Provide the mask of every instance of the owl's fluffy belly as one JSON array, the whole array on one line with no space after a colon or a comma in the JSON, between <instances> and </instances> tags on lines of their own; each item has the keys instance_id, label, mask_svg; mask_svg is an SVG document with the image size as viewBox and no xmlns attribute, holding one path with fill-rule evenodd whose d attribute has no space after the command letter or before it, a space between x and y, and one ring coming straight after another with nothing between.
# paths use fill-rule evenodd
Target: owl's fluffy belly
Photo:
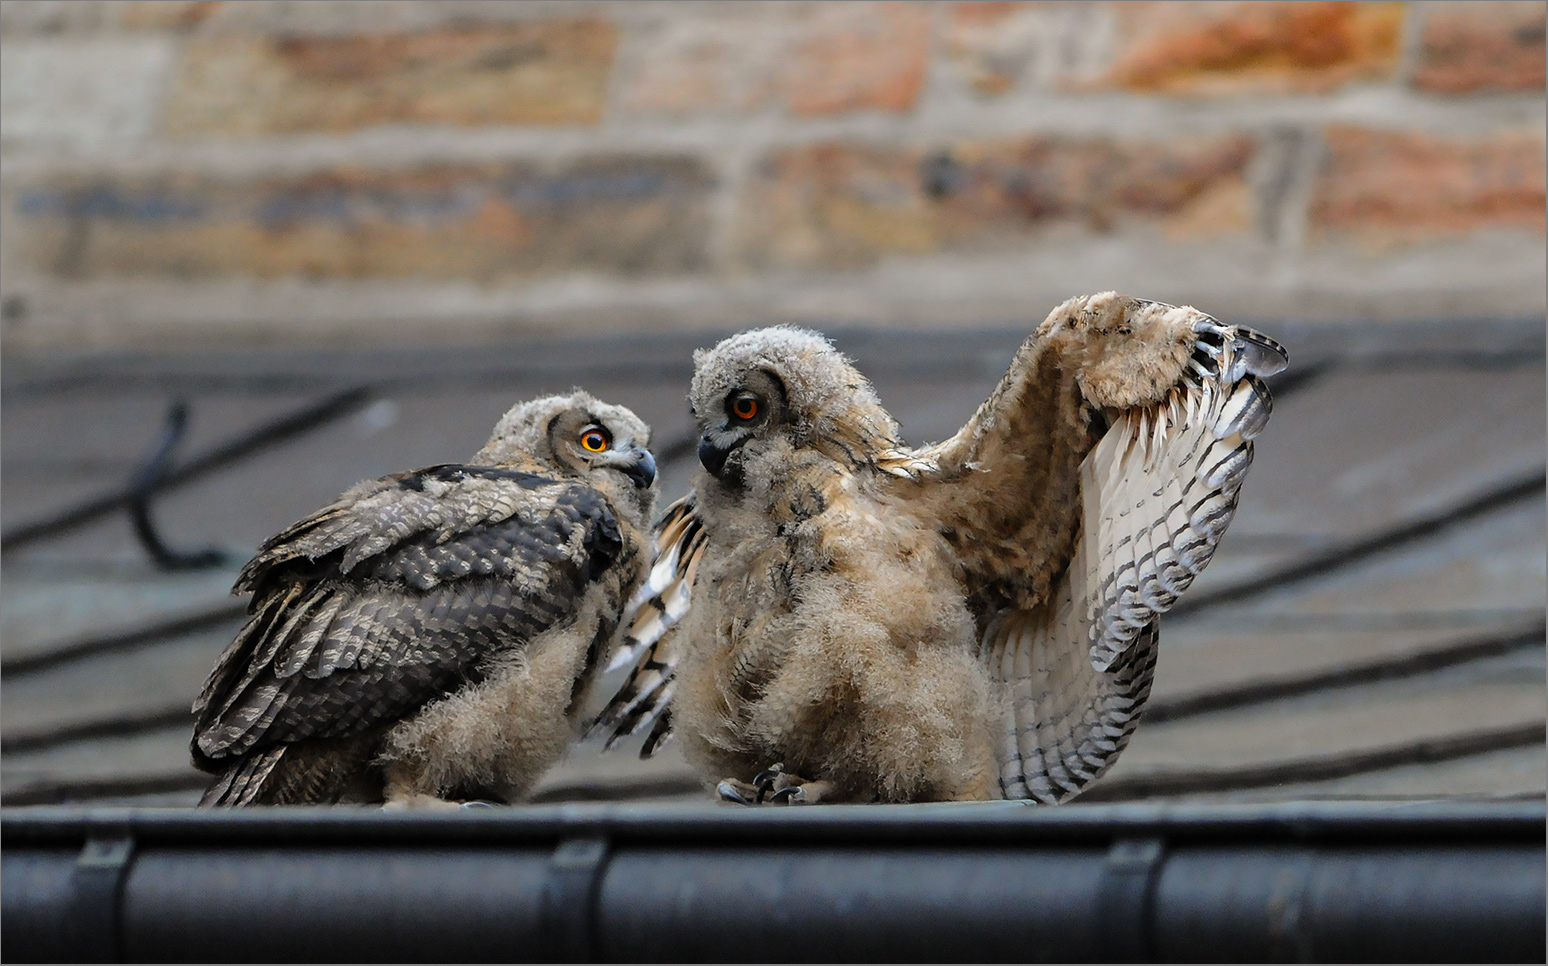
<instances>
[{"instance_id":1,"label":"owl's fluffy belly","mask_svg":"<svg viewBox=\"0 0 1548 966\"><path fill-rule=\"evenodd\" d=\"M574 728L567 715L578 689L590 683L591 675L585 673L588 654L598 635L610 635L618 591L602 581L590 588L577 607L577 620L539 634L526 647L497 660L486 680L431 704L387 734L379 760L411 791L427 796L489 794L511 802L519 800L563 754Z\"/></svg>"},{"instance_id":2,"label":"owl's fluffy belly","mask_svg":"<svg viewBox=\"0 0 1548 966\"><path fill-rule=\"evenodd\" d=\"M901 801L996 798L997 768L990 722L998 720L990 677L974 655L975 626L950 567L947 549L936 535L858 519L831 519L811 528L821 545L793 546L787 539L770 540L755 553L738 553L730 566L712 567L683 629L693 642L681 665L675 704L687 756L706 773L747 780L776 762L805 779L833 781L840 801Z\"/></svg>"}]
</instances>

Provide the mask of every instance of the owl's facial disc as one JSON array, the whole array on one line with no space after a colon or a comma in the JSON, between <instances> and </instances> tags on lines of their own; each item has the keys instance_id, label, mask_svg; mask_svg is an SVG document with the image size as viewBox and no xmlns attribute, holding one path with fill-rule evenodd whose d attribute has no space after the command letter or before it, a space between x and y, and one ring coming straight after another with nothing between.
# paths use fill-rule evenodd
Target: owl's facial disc
<instances>
[{"instance_id":1,"label":"owl's facial disc","mask_svg":"<svg viewBox=\"0 0 1548 966\"><path fill-rule=\"evenodd\" d=\"M560 463L581 474L603 469L614 469L630 479L636 489L648 489L654 482L656 474L655 460L641 440L636 440L629 426L618 426L600 416L584 410L572 409L559 414L551 422L549 428L549 443Z\"/></svg>"},{"instance_id":2,"label":"owl's facial disc","mask_svg":"<svg viewBox=\"0 0 1548 966\"><path fill-rule=\"evenodd\" d=\"M786 404L784 388L778 379L766 371L754 370L744 376L742 383L724 396L721 414L708 414L698 450L700 462L711 475L731 486L740 486L742 479L743 447L751 441L762 436L768 428L781 422Z\"/></svg>"}]
</instances>

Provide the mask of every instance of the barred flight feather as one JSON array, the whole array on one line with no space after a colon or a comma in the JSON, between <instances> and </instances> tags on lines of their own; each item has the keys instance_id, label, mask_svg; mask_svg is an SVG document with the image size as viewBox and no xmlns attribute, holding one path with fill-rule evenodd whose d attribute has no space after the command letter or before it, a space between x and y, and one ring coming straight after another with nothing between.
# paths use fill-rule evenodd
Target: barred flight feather
<instances>
[{"instance_id":1,"label":"barred flight feather","mask_svg":"<svg viewBox=\"0 0 1548 966\"><path fill-rule=\"evenodd\" d=\"M625 614L624 642L608 670L634 663L633 671L590 727L587 738L605 736L604 751L610 750L651 722L657 723L641 750L641 758L648 758L670 738L670 719L662 716L671 698L674 671L680 655L672 629L689 609L693 584L707 537L690 496L672 503L655 529L656 559L649 576Z\"/></svg>"},{"instance_id":2,"label":"barred flight feather","mask_svg":"<svg viewBox=\"0 0 1548 966\"><path fill-rule=\"evenodd\" d=\"M1112 766L1134 732L1150 690L1157 656L1158 621L1208 564L1235 511L1239 489L1252 459L1252 439L1263 429L1271 411L1271 397L1259 378L1284 368L1284 350L1266 336L1204 320L1198 323L1197 386L1181 385L1155 406L1120 413L1081 466L1082 523L1072 559L1054 600L1035 611L1006 610L985 632L981 653L1007 692L1009 707L1000 783L1004 796L1056 803L1071 798Z\"/></svg>"}]
</instances>

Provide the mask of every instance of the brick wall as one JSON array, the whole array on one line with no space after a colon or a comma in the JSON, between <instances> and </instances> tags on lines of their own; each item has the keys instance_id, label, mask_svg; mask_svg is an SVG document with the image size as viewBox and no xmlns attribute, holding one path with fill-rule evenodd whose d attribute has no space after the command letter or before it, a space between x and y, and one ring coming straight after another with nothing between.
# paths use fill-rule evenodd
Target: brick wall
<instances>
[{"instance_id":1,"label":"brick wall","mask_svg":"<svg viewBox=\"0 0 1548 966\"><path fill-rule=\"evenodd\" d=\"M730 3L407 0L60 2L1 2L0 280L5 349L218 339L486 337L555 330L730 326L778 320L930 326L1032 322L1068 295L1111 287L1198 305L1225 317L1347 320L1545 312L1545 2L954 2Z\"/></svg>"}]
</instances>

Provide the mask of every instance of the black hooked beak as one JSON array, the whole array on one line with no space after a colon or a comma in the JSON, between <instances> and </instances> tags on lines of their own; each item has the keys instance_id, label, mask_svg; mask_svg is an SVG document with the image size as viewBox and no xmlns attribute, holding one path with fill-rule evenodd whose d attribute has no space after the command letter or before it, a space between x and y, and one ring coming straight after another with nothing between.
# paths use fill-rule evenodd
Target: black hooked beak
<instances>
[{"instance_id":1,"label":"black hooked beak","mask_svg":"<svg viewBox=\"0 0 1548 966\"><path fill-rule=\"evenodd\" d=\"M657 470L655 461L651 453L644 449L638 449L635 461L619 468L634 482L635 487L639 489L649 488L655 480Z\"/></svg>"},{"instance_id":2,"label":"black hooked beak","mask_svg":"<svg viewBox=\"0 0 1548 966\"><path fill-rule=\"evenodd\" d=\"M729 455L742 442L739 441L731 446L722 448L714 443L708 434L701 438L698 448L698 457L701 464L712 476L719 477Z\"/></svg>"}]
</instances>

